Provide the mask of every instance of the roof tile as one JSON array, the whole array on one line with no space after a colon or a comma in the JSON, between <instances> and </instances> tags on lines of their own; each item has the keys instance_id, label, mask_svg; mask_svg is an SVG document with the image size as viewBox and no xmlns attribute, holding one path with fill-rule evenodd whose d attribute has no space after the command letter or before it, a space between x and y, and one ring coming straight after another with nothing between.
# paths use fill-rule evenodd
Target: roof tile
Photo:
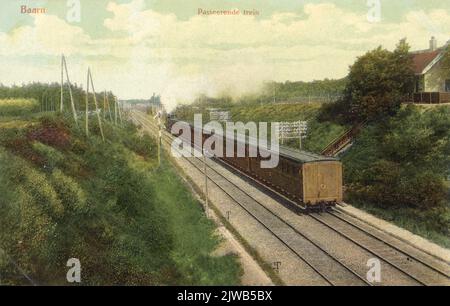
<instances>
[{"instance_id":1,"label":"roof tile","mask_svg":"<svg viewBox=\"0 0 450 306\"><path fill-rule=\"evenodd\" d=\"M433 51L429 51L414 53L412 54L413 60L413 68L415 73L418 74L422 74L425 68L441 53L441 49L440 49Z\"/></svg>"}]
</instances>

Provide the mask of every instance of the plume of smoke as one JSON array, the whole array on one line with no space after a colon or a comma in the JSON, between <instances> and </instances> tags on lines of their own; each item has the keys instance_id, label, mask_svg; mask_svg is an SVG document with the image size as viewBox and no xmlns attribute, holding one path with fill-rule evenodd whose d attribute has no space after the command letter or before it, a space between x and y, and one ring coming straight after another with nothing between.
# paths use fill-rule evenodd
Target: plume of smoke
<instances>
[{"instance_id":1,"label":"plume of smoke","mask_svg":"<svg viewBox=\"0 0 450 306\"><path fill-rule=\"evenodd\" d=\"M174 77L166 83L164 87L161 91L162 100L167 110L171 111L179 104L187 104L191 103L201 94L212 97L226 97L237 98L245 94L253 93L259 91L267 80L270 80L271 73L271 69L261 69L261 65L252 67L231 66L217 71L208 71L204 73L199 73L188 75L187 74Z\"/></svg>"}]
</instances>

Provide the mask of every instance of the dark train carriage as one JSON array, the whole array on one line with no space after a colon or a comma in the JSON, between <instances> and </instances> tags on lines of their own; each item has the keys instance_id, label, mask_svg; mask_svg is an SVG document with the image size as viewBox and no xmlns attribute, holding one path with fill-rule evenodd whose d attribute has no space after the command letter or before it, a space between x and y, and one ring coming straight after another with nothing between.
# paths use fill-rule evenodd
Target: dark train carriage
<instances>
[{"instance_id":1,"label":"dark train carriage","mask_svg":"<svg viewBox=\"0 0 450 306\"><path fill-rule=\"evenodd\" d=\"M257 157L249 157L249 144L245 142L245 157L237 157L237 140L234 140L234 157L229 157L225 156L226 140L224 136L223 141L224 157L221 158L224 162L240 170L260 182L268 186L294 201L309 207L328 205L333 205L343 200L342 187L342 165L339 160L331 157L327 157L304 151L299 151L283 147L280 147L279 154L279 162L275 168L261 168L262 156L258 153ZM202 143L211 135L196 131L191 126L191 141L193 144L195 132L202 133ZM173 121L166 127L171 127Z\"/></svg>"},{"instance_id":2,"label":"dark train carriage","mask_svg":"<svg viewBox=\"0 0 450 306\"><path fill-rule=\"evenodd\" d=\"M223 160L254 178L262 183L271 187L296 202L309 206L315 206L321 204L334 205L335 203L342 202L342 165L339 160L331 157L327 157L304 151L299 151L283 147L280 147L279 154L279 162L275 168L261 168L261 162L263 158L258 153L258 157L249 157L249 144L245 143L246 157L224 157ZM236 153L237 145L237 141L235 141L234 152Z\"/></svg>"}]
</instances>

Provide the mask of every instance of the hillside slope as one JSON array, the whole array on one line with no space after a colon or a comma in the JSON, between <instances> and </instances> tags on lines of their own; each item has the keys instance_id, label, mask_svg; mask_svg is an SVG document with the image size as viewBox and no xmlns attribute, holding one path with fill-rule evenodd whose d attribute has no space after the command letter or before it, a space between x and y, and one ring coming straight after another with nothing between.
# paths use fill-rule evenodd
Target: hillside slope
<instances>
[{"instance_id":1,"label":"hillside slope","mask_svg":"<svg viewBox=\"0 0 450 306\"><path fill-rule=\"evenodd\" d=\"M78 258L82 263L82 285L136 284L145 285L203 285L238 284L241 271L234 256L212 257L211 252L218 246L219 240L214 235L214 224L204 217L200 204L192 196L170 165L164 164L158 168L156 164L156 144L151 138L139 134L132 125L118 127L105 122L106 142L102 142L98 135L98 129L92 121L92 136L87 140L83 132L63 117L51 114L29 118L4 119L0 125L0 225L0 248L6 252L0 252L1 284L30 284L23 276L24 272L38 284L66 284L67 262L68 258Z\"/></svg>"},{"instance_id":2,"label":"hillside slope","mask_svg":"<svg viewBox=\"0 0 450 306\"><path fill-rule=\"evenodd\" d=\"M397 115L380 122L371 124L365 128L351 148L341 157L344 164L344 181L347 186L346 197L350 204L360 207L444 246L450 247L450 190L448 180L450 176L450 107L444 106L432 108L410 105L402 108Z\"/></svg>"},{"instance_id":3,"label":"hillside slope","mask_svg":"<svg viewBox=\"0 0 450 306\"><path fill-rule=\"evenodd\" d=\"M229 104L225 109L230 111L232 121L236 122L240 121L245 123L250 122L270 122L293 121L308 121L308 132L302 144L303 149L312 152L319 153L334 139L343 133L349 127L328 121L326 122L319 122L317 118L322 104L320 103L289 103L285 104L281 103L253 104L237 104ZM208 107L184 106L176 109L174 113L177 118L189 122L193 122L194 113L202 114L204 124L210 120ZM286 141L285 145L295 148L299 148L299 140L295 139L291 139Z\"/></svg>"}]
</instances>

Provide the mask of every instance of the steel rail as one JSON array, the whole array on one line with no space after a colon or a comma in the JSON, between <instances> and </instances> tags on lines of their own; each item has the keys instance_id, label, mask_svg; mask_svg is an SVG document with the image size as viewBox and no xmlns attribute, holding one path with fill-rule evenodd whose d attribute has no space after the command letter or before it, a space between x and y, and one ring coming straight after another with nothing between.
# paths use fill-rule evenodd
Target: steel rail
<instances>
[{"instance_id":1,"label":"steel rail","mask_svg":"<svg viewBox=\"0 0 450 306\"><path fill-rule=\"evenodd\" d=\"M208 168L214 171L218 175L232 185L238 190L257 204L262 207L271 215L275 217L289 228L302 237L311 244L313 245L323 253L341 266L369 286L373 285L345 264L340 261L305 234L301 232L296 228L282 218L280 216L269 209L263 204L226 177L211 166L207 164ZM244 207L233 195L222 186L210 177L211 181L249 214L268 230L300 258L317 273L329 283L335 285L329 279L314 267L312 263L311 263L297 252L276 234L262 221L254 213L250 212L248 208ZM199 172L204 173L202 168L187 158L185 159L196 168ZM140 118L143 119L153 125L147 118ZM169 139L171 139L168 135L164 135ZM140 124L146 124L141 121ZM198 160L200 158L194 158Z\"/></svg>"},{"instance_id":2,"label":"steel rail","mask_svg":"<svg viewBox=\"0 0 450 306\"><path fill-rule=\"evenodd\" d=\"M422 285L426 286L427 284L422 281L401 267L394 263L390 260L382 256L375 251L366 246L359 242L354 239L347 234L343 233L327 222L314 215L308 215L312 218L344 237L348 240L357 245L361 248L372 254L376 256L380 259L392 266L396 269L417 282Z\"/></svg>"},{"instance_id":3,"label":"steel rail","mask_svg":"<svg viewBox=\"0 0 450 306\"><path fill-rule=\"evenodd\" d=\"M450 279L449 274L443 271L439 268L435 267L414 255L413 255L389 242L382 238L372 233L368 230L358 225L343 217L335 213L338 212L344 214L348 216L349 215L345 212L338 211L334 209L332 211L328 211L327 213L347 224L355 228L374 239L379 241L407 257L412 259L426 267L441 275Z\"/></svg>"},{"instance_id":4,"label":"steel rail","mask_svg":"<svg viewBox=\"0 0 450 306\"><path fill-rule=\"evenodd\" d=\"M418 278L407 271L390 260L380 255L375 251L365 246L348 235L337 229L321 219L314 215L308 215L313 219L329 228L366 251L378 257L383 261L389 264L402 273L411 278L417 282L422 285L428 285L422 281ZM412 258L418 262L438 273L448 277L446 273L441 271L438 269L433 267L402 250L401 250L389 243L363 229L359 228L357 225L345 220L341 220L346 222L362 231L369 236L380 241L385 243L389 246L405 255L406 256ZM239 173L255 182L257 184L267 188L265 185L260 182L253 179L235 167L226 163L226 165L230 167ZM283 196L282 198L287 201L297 206L297 203L293 201L288 198ZM250 195L245 192L246 191L240 190L245 193L255 201L259 202ZM280 194L276 192L269 188L270 191L280 196ZM153 124L148 119L144 117L145 120L151 124ZM262 206L267 209L263 204L259 203ZM228 181L235 185L235 184L225 178ZM297 229L293 228L295 231L299 231ZM209 166L212 170L217 171ZM164 135L168 138L170 136ZM276 217L280 218L284 222L279 216ZM338 217L333 214L333 216ZM287 224L291 227L293 226ZM300 236L302 234L299 232Z\"/></svg>"},{"instance_id":5,"label":"steel rail","mask_svg":"<svg viewBox=\"0 0 450 306\"><path fill-rule=\"evenodd\" d=\"M236 203L240 206L251 216L285 246L299 258L304 262L315 272L324 280L331 286L335 286L331 280L325 275L321 272L315 268L313 264L296 251L285 241L275 233L274 233L272 229L268 226L239 202L231 193L226 190L221 186L214 180L210 178L211 181L229 197L232 201ZM203 173L203 171L197 167L194 163L187 158L185 158L188 162L196 168L199 172ZM140 124L149 126L144 122L142 122L142 117L141 120L137 119Z\"/></svg>"}]
</instances>

